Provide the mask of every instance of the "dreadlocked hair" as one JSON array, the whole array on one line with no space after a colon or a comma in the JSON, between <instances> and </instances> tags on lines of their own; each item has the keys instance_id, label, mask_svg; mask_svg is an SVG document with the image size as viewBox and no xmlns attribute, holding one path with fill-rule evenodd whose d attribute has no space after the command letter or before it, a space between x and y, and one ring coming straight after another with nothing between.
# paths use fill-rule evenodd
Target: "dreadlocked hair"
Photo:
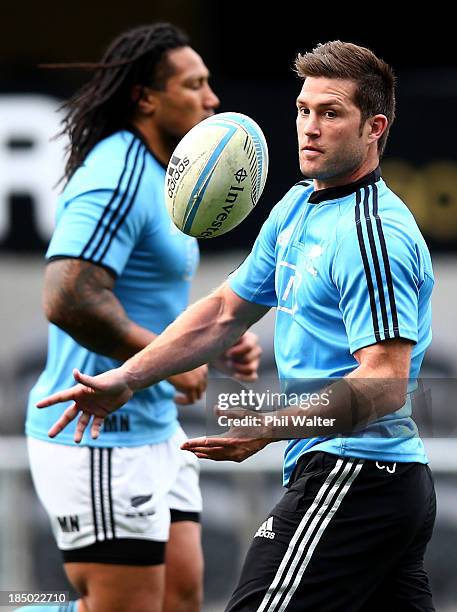
<instances>
[{"instance_id":1,"label":"dreadlocked hair","mask_svg":"<svg viewBox=\"0 0 457 612\"><path fill-rule=\"evenodd\" d=\"M163 90L169 77L172 73L172 68L166 61L165 55L167 51L190 45L186 35L172 24L166 23L158 23L138 27L122 33L113 41L104 54L100 62L96 63L49 64L42 66L49 68L77 68L95 70L93 78L74 94L61 108L67 112L62 121L63 128L59 135L67 134L70 140L67 149L68 157L63 178L67 182L83 162L90 150L101 140L115 132L126 127L137 102L132 96L132 87L136 85L152 87L157 90Z\"/></svg>"}]
</instances>

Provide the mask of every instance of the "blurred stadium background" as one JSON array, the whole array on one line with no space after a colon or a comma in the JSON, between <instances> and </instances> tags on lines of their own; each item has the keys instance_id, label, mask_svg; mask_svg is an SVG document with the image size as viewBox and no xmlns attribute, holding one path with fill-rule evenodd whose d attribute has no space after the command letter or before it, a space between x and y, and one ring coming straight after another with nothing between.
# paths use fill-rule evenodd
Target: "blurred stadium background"
<instances>
[{"instance_id":1,"label":"blurred stadium background","mask_svg":"<svg viewBox=\"0 0 457 612\"><path fill-rule=\"evenodd\" d=\"M395 67L398 77L398 120L391 134L382 168L389 185L409 202L432 250L436 279L434 299L434 339L426 359L424 375L453 381L457 376L457 332L454 319L457 294L457 125L452 114L457 106L457 60L452 48L452 36L446 35L443 15L427 13L423 23L391 20L388 11L362 30L350 24L347 15L320 15L293 3L282 3L281 11L271 11L258 26L260 4L164 0L116 9L105 2L91 3L85 0L72 4L45 0L38 4L27 0L2 9L3 32L0 41L0 279L1 294L0 341L0 590L25 589L68 589L45 515L32 491L22 433L27 393L42 367L46 350L46 326L40 303L44 250L52 230L55 196L52 188L62 171L62 142L48 140L58 129L57 105L83 81L81 73L37 70L39 62L96 60L104 46L123 28L160 19L173 21L187 30L213 73L213 87L222 100L221 109L248 113L263 127L271 152L271 170L264 195L250 219L228 235L202 244L202 263L192 297L198 298L220 282L243 258L272 206L299 176L296 152L294 105L299 86L290 67L296 52L311 48L317 42L338 38L366 45ZM221 610L234 585L247 544L281 491L281 445L271 445L262 454L241 465L202 463L202 482L205 505L203 521L206 562L206 612ZM457 611L457 454L455 408L451 392L434 402L428 420L439 419L446 437L427 440L436 480L438 499L438 520L427 560L439 612ZM273 372L271 315L256 326L265 352L264 373ZM189 435L205 433L202 405L181 411L183 424Z\"/></svg>"}]
</instances>

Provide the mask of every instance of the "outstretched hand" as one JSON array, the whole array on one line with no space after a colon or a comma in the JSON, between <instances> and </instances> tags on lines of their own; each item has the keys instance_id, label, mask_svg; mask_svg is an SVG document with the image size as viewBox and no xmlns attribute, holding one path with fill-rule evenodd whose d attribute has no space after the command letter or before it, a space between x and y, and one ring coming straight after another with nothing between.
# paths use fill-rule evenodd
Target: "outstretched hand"
<instances>
[{"instance_id":1,"label":"outstretched hand","mask_svg":"<svg viewBox=\"0 0 457 612\"><path fill-rule=\"evenodd\" d=\"M224 436L205 437L196 438L188 440L182 444L181 449L190 451L195 454L198 458L209 459L216 461L230 461L241 462L259 451L273 440L265 438L252 438L232 436L227 438L227 434L231 436L229 431Z\"/></svg>"},{"instance_id":2,"label":"outstretched hand","mask_svg":"<svg viewBox=\"0 0 457 612\"><path fill-rule=\"evenodd\" d=\"M85 375L75 368L73 374L77 384L70 388L50 395L37 403L37 408L45 408L63 402L73 402L50 429L48 435L52 438L64 430L66 426L79 416L74 437L75 442L80 443L84 433L89 426L92 439L97 439L104 420L107 416L125 404L133 396L133 391L127 382L125 373L118 367L96 376ZM215 366L241 380L250 381L256 380L261 352L257 337L250 332L246 332L237 343L227 350ZM192 403L201 397L207 385L207 366L202 366L192 371L167 379L182 393L177 399L178 403Z\"/></svg>"},{"instance_id":3,"label":"outstretched hand","mask_svg":"<svg viewBox=\"0 0 457 612\"><path fill-rule=\"evenodd\" d=\"M225 416L229 419L242 420L245 416L256 420L245 425L235 425L222 434L209 437L203 437L191 439L184 442L181 448L192 452L199 458L220 461L229 461L242 462L275 440L272 436L271 428L266 425L261 414L254 414L248 410L216 410L216 414Z\"/></svg>"},{"instance_id":4,"label":"outstretched hand","mask_svg":"<svg viewBox=\"0 0 457 612\"><path fill-rule=\"evenodd\" d=\"M58 434L80 414L76 427L74 439L78 444L82 439L83 435L91 420L90 430L92 439L98 438L105 417L126 403L133 396L133 391L126 382L124 373L117 368L96 376L90 376L73 369L73 375L78 384L68 389L57 392L37 402L37 408L45 408L62 402L73 401L47 434L52 438Z\"/></svg>"}]
</instances>

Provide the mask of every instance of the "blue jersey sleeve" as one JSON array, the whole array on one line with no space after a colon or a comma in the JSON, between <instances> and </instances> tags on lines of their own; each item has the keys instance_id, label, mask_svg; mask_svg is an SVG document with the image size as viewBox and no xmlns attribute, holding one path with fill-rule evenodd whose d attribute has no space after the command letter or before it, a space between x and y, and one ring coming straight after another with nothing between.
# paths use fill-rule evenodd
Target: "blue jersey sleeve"
<instances>
[{"instance_id":1,"label":"blue jersey sleeve","mask_svg":"<svg viewBox=\"0 0 457 612\"><path fill-rule=\"evenodd\" d=\"M121 274L135 245L140 238L150 210L153 210L153 203L147 206L140 200L139 189L143 176L144 164L139 161L120 177L112 188L105 187L76 190L70 183L70 189L64 191L59 202L56 227L46 255L47 259L62 257L73 257L83 259L107 267L117 275Z\"/></svg>"},{"instance_id":2,"label":"blue jersey sleeve","mask_svg":"<svg viewBox=\"0 0 457 612\"><path fill-rule=\"evenodd\" d=\"M388 220L360 220L353 229L345 234L337 246L332 264L332 277L340 296L339 304L346 330L351 353L366 346L392 338L402 338L417 342L418 338L418 320L419 290L422 282L418 248L414 241L404 230Z\"/></svg>"},{"instance_id":3,"label":"blue jersey sleeve","mask_svg":"<svg viewBox=\"0 0 457 612\"><path fill-rule=\"evenodd\" d=\"M228 280L229 285L235 293L245 300L267 306L273 307L277 305L277 300L275 288L275 249L277 233L277 208L275 207L263 225L250 253L238 269L231 274Z\"/></svg>"}]
</instances>

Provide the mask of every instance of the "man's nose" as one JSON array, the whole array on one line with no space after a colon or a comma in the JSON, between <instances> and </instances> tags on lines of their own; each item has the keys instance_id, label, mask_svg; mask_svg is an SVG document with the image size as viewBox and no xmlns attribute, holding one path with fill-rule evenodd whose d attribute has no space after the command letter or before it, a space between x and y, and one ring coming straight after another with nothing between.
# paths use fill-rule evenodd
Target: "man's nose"
<instances>
[{"instance_id":1,"label":"man's nose","mask_svg":"<svg viewBox=\"0 0 457 612\"><path fill-rule=\"evenodd\" d=\"M303 133L307 136L318 136L320 133L320 126L316 116L310 115L304 122L303 129Z\"/></svg>"},{"instance_id":2,"label":"man's nose","mask_svg":"<svg viewBox=\"0 0 457 612\"><path fill-rule=\"evenodd\" d=\"M220 103L220 100L209 85L207 85L205 92L204 102L205 108L211 108L211 109L219 107Z\"/></svg>"}]
</instances>

